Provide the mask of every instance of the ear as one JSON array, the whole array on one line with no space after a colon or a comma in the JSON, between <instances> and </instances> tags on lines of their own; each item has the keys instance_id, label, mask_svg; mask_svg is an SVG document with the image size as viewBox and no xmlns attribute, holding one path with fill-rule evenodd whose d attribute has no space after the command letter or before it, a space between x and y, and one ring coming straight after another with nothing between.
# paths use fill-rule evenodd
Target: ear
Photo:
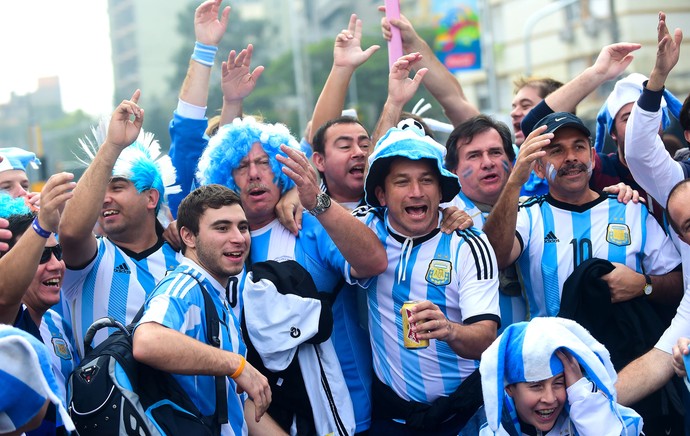
<instances>
[{"instance_id":1,"label":"ear","mask_svg":"<svg viewBox=\"0 0 690 436\"><path fill-rule=\"evenodd\" d=\"M534 171L540 178L545 179L546 175L545 166L542 158L540 158L535 161L534 170Z\"/></svg>"},{"instance_id":2,"label":"ear","mask_svg":"<svg viewBox=\"0 0 690 436\"><path fill-rule=\"evenodd\" d=\"M615 131L614 132L610 132L610 135L615 144L617 145L618 143L617 135Z\"/></svg>"},{"instance_id":3,"label":"ear","mask_svg":"<svg viewBox=\"0 0 690 436\"><path fill-rule=\"evenodd\" d=\"M324 162L325 158L323 154L319 152L313 152L312 157L312 161L314 165L319 172L323 173L325 170Z\"/></svg>"},{"instance_id":4,"label":"ear","mask_svg":"<svg viewBox=\"0 0 690 436\"><path fill-rule=\"evenodd\" d=\"M687 142L690 143L690 129L686 130L684 130L684 137Z\"/></svg>"},{"instance_id":5,"label":"ear","mask_svg":"<svg viewBox=\"0 0 690 436\"><path fill-rule=\"evenodd\" d=\"M180 237L184 245L188 248L196 249L196 238L194 234L187 228L183 226L179 230Z\"/></svg>"},{"instance_id":6,"label":"ear","mask_svg":"<svg viewBox=\"0 0 690 436\"><path fill-rule=\"evenodd\" d=\"M145 191L144 192L147 196L147 209L154 210L155 210L158 203L159 197L160 199L160 194L157 189L152 188Z\"/></svg>"},{"instance_id":7,"label":"ear","mask_svg":"<svg viewBox=\"0 0 690 436\"><path fill-rule=\"evenodd\" d=\"M596 151L594 147L592 145L590 148L591 154L590 158L592 171L595 168L596 164Z\"/></svg>"},{"instance_id":8,"label":"ear","mask_svg":"<svg viewBox=\"0 0 690 436\"><path fill-rule=\"evenodd\" d=\"M512 399L514 396L514 394L515 384L512 384L505 387L506 394L507 393Z\"/></svg>"},{"instance_id":9,"label":"ear","mask_svg":"<svg viewBox=\"0 0 690 436\"><path fill-rule=\"evenodd\" d=\"M376 197L381 205L382 206L387 206L385 198L385 191L379 186L377 186L374 192Z\"/></svg>"}]
</instances>

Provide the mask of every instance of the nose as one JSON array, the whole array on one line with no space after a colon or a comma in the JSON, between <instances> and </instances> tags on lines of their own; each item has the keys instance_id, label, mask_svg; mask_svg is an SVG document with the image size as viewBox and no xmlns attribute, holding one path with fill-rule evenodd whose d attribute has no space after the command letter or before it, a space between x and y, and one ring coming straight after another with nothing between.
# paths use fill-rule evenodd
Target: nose
<instances>
[{"instance_id":1,"label":"nose","mask_svg":"<svg viewBox=\"0 0 690 436\"><path fill-rule=\"evenodd\" d=\"M55 254L51 252L51 256L48 262L46 262L46 269L51 270L57 270L61 269L63 264L62 260L58 260Z\"/></svg>"},{"instance_id":2,"label":"nose","mask_svg":"<svg viewBox=\"0 0 690 436\"><path fill-rule=\"evenodd\" d=\"M248 173L247 173L250 180L258 180L260 177L260 173L259 166L255 163L257 162L250 161L248 164Z\"/></svg>"},{"instance_id":3,"label":"nose","mask_svg":"<svg viewBox=\"0 0 690 436\"><path fill-rule=\"evenodd\" d=\"M551 404L556 400L556 396L552 386L545 386L544 390L543 391L541 401L545 403Z\"/></svg>"},{"instance_id":4,"label":"nose","mask_svg":"<svg viewBox=\"0 0 690 436\"><path fill-rule=\"evenodd\" d=\"M12 190L12 196L15 198L24 197L28 196L28 191L20 184L18 183L17 182Z\"/></svg>"},{"instance_id":5,"label":"nose","mask_svg":"<svg viewBox=\"0 0 690 436\"><path fill-rule=\"evenodd\" d=\"M490 168L494 166L495 164L493 160L492 161L488 153L483 153L481 163L483 168Z\"/></svg>"},{"instance_id":6,"label":"nose","mask_svg":"<svg viewBox=\"0 0 690 436\"><path fill-rule=\"evenodd\" d=\"M353 153L352 157L353 159L357 159L365 157L366 155L365 151L357 144L355 144L353 148Z\"/></svg>"},{"instance_id":7,"label":"nose","mask_svg":"<svg viewBox=\"0 0 690 436\"><path fill-rule=\"evenodd\" d=\"M422 196L422 192L421 185L419 181L412 181L410 185L410 191L409 193L411 197L420 197Z\"/></svg>"},{"instance_id":8,"label":"nose","mask_svg":"<svg viewBox=\"0 0 690 436\"><path fill-rule=\"evenodd\" d=\"M511 110L510 115L513 120L515 120L521 116L522 114L522 112L518 105Z\"/></svg>"},{"instance_id":9,"label":"nose","mask_svg":"<svg viewBox=\"0 0 690 436\"><path fill-rule=\"evenodd\" d=\"M232 243L239 245L243 245L246 241L243 234L236 225L230 230L229 234L229 238Z\"/></svg>"}]
</instances>

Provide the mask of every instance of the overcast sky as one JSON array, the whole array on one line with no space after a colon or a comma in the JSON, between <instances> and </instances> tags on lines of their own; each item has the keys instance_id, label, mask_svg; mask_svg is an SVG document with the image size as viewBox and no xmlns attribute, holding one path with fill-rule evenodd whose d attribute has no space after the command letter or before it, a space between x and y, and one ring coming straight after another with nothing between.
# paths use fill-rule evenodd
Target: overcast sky
<instances>
[{"instance_id":1,"label":"overcast sky","mask_svg":"<svg viewBox=\"0 0 690 436\"><path fill-rule=\"evenodd\" d=\"M20 95L35 91L39 77L59 76L64 110L69 112L80 109L95 116L111 113L112 104L113 84L108 20L106 0L36 0L32 1L0 1L0 45L2 49L3 66L0 70L0 104L8 102L12 91Z\"/></svg>"}]
</instances>

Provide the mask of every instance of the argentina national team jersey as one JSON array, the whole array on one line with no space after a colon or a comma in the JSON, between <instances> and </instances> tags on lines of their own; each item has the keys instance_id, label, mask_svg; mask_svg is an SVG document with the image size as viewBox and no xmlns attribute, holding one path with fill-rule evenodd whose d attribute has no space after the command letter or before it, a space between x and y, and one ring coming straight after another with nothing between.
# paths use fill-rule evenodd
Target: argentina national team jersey
<instances>
[{"instance_id":1,"label":"argentina national team jersey","mask_svg":"<svg viewBox=\"0 0 690 436\"><path fill-rule=\"evenodd\" d=\"M381 209L367 216L367 223L383 243L388 255L388 269L373 280L367 289L371 340L375 375L401 398L429 404L438 398L452 394L464 379L478 367L478 362L458 356L447 343L439 340L430 340L428 348L415 350L404 348L401 311L403 303L410 300L428 300L439 306L449 320L456 323L467 324L483 320L499 321L497 264L494 253L485 235L476 229L458 231L448 235L436 230L424 237L408 239L392 232L381 215Z\"/></svg>"},{"instance_id":2,"label":"argentina national team jersey","mask_svg":"<svg viewBox=\"0 0 690 436\"><path fill-rule=\"evenodd\" d=\"M154 322L203 342L207 344L204 299L197 280L202 283L213 301L221 323L221 349L246 356L246 347L242 339L239 322L230 309L225 297L226 290L214 279L207 274L192 260L184 258L178 267L165 277L147 299L145 313L138 325L149 322ZM209 416L215 411L215 377L205 375L173 375L202 414ZM245 395L238 395L236 391L237 385L230 377L225 377L228 402L228 424L223 425L222 435L247 435L247 428L243 414Z\"/></svg>"},{"instance_id":3,"label":"argentina national team jersey","mask_svg":"<svg viewBox=\"0 0 690 436\"><path fill-rule=\"evenodd\" d=\"M680 265L680 256L669 238L644 205L630 203L626 205L617 201L616 197L602 194L594 201L578 206L563 203L548 195L532 198L520 206L517 219L516 234L522 245L522 251L518 260L527 294L531 316L555 316L559 313L561 292L565 281L575 268L587 259L598 258L624 264L636 272L657 275L665 274Z\"/></svg>"},{"instance_id":4,"label":"argentina national team jersey","mask_svg":"<svg viewBox=\"0 0 690 436\"><path fill-rule=\"evenodd\" d=\"M106 238L98 238L96 257L85 267L79 270L67 268L63 282L63 292L70 305L74 337L79 354L83 356L83 337L90 325L99 318L109 316L124 324L130 323L143 304L146 297L167 272L175 268L183 256L173 250L171 246L161 241L150 249L138 254L123 250ZM102 329L95 335L92 346L97 346L111 333L113 329Z\"/></svg>"},{"instance_id":5,"label":"argentina national team jersey","mask_svg":"<svg viewBox=\"0 0 690 436\"><path fill-rule=\"evenodd\" d=\"M65 324L59 314L49 308L43 316L39 329L42 339L48 350L51 358L51 363L61 398L66 400L66 383L69 376L80 361L76 352L70 332L65 330ZM58 426L62 425L60 415L57 414Z\"/></svg>"},{"instance_id":6,"label":"argentina national team jersey","mask_svg":"<svg viewBox=\"0 0 690 436\"><path fill-rule=\"evenodd\" d=\"M499 285L499 301L501 321L501 325L496 334L500 335L507 326L516 322L526 321L527 307L524 295L509 295L501 291ZM488 216L488 212L483 212L461 190L449 203L441 205L443 207L455 206L467 213L473 221L473 227L479 230L483 230L483 226ZM499 278L501 277L499 272Z\"/></svg>"}]
</instances>

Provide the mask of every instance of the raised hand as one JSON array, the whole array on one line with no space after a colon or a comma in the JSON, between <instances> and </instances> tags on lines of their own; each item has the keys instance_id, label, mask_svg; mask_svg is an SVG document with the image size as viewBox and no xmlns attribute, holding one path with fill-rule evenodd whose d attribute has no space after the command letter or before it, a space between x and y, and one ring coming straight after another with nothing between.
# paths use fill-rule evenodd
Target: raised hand
<instances>
[{"instance_id":1,"label":"raised hand","mask_svg":"<svg viewBox=\"0 0 690 436\"><path fill-rule=\"evenodd\" d=\"M222 0L207 0L196 9L194 21L195 36L197 41L207 45L218 46L227 28L229 18L230 9L229 5L224 8L220 20L218 16Z\"/></svg>"},{"instance_id":2,"label":"raised hand","mask_svg":"<svg viewBox=\"0 0 690 436\"><path fill-rule=\"evenodd\" d=\"M416 73L413 78L409 78L410 73L416 63L422 60L422 55L418 53L410 53L399 58L393 65L390 70L389 76L388 99L396 103L397 105L402 106L406 103L413 97L422 81L424 75L428 72L427 68L419 69Z\"/></svg>"},{"instance_id":3,"label":"raised hand","mask_svg":"<svg viewBox=\"0 0 690 436\"><path fill-rule=\"evenodd\" d=\"M373 45L365 50L362 50L361 44L362 32L362 21L358 19L356 14L352 14L347 29L343 29L336 37L334 48L334 67L346 67L355 69L368 60L380 47L379 45Z\"/></svg>"},{"instance_id":4,"label":"raised hand","mask_svg":"<svg viewBox=\"0 0 690 436\"><path fill-rule=\"evenodd\" d=\"M264 70L264 66L258 66L252 71L250 71L251 62L253 51L253 45L249 43L247 47L237 54L235 50L231 50L228 55L228 59L222 63L221 74L221 86L223 94L223 98L227 101L237 101L242 100L248 96L254 89L259 78Z\"/></svg>"},{"instance_id":5,"label":"raised hand","mask_svg":"<svg viewBox=\"0 0 690 436\"><path fill-rule=\"evenodd\" d=\"M630 64L634 57L631 53L641 48L641 44L621 42L609 45L603 47L593 66L596 73L602 76L604 81L612 80L620 75Z\"/></svg>"},{"instance_id":6,"label":"raised hand","mask_svg":"<svg viewBox=\"0 0 690 436\"><path fill-rule=\"evenodd\" d=\"M144 116L144 110L137 105L141 92L138 88L134 93L130 100L123 100L118 106L113 113L110 121L105 142L114 146L118 147L120 151L132 144L137 138L142 128ZM130 117L134 117L133 121Z\"/></svg>"},{"instance_id":7,"label":"raised hand","mask_svg":"<svg viewBox=\"0 0 690 436\"><path fill-rule=\"evenodd\" d=\"M46 183L41 192L42 205L38 213L38 218L40 226L44 229L54 233L58 232L59 221L66 202L74 196L72 190L77 186L73 180L75 175L65 172L61 172L51 176Z\"/></svg>"}]
</instances>

